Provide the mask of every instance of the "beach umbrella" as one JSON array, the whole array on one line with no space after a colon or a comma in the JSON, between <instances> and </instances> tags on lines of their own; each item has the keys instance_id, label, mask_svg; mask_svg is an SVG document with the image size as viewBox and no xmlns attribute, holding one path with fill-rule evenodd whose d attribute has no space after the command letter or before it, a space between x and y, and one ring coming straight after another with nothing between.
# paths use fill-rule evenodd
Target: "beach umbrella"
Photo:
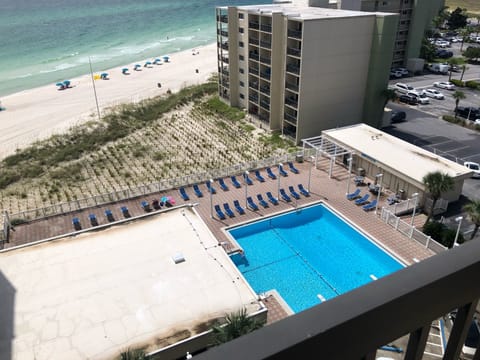
<instances>
[{"instance_id":1,"label":"beach umbrella","mask_svg":"<svg viewBox=\"0 0 480 360\"><path fill-rule=\"evenodd\" d=\"M101 75L101 78L107 78L108 77L108 73L101 73L100 77Z\"/></svg>"},{"instance_id":2,"label":"beach umbrella","mask_svg":"<svg viewBox=\"0 0 480 360\"><path fill-rule=\"evenodd\" d=\"M69 80L65 80L64 82L63 80L63 85L68 87L69 86L71 82Z\"/></svg>"},{"instance_id":3,"label":"beach umbrella","mask_svg":"<svg viewBox=\"0 0 480 360\"><path fill-rule=\"evenodd\" d=\"M161 63L162 60L160 58L156 58L154 61L154 63L159 64L157 63Z\"/></svg>"},{"instance_id":4,"label":"beach umbrella","mask_svg":"<svg viewBox=\"0 0 480 360\"><path fill-rule=\"evenodd\" d=\"M166 62L170 61L169 60L169 56L163 56L163 60Z\"/></svg>"},{"instance_id":5,"label":"beach umbrella","mask_svg":"<svg viewBox=\"0 0 480 360\"><path fill-rule=\"evenodd\" d=\"M124 73L128 72L129 69L127 68L122 68L122 73Z\"/></svg>"},{"instance_id":6,"label":"beach umbrella","mask_svg":"<svg viewBox=\"0 0 480 360\"><path fill-rule=\"evenodd\" d=\"M65 86L64 83L60 82L56 83L56 86L61 86L59 87Z\"/></svg>"},{"instance_id":7,"label":"beach umbrella","mask_svg":"<svg viewBox=\"0 0 480 360\"><path fill-rule=\"evenodd\" d=\"M168 198L168 202L173 205L175 204L175 201L173 197L171 196L166 197Z\"/></svg>"},{"instance_id":8,"label":"beach umbrella","mask_svg":"<svg viewBox=\"0 0 480 360\"><path fill-rule=\"evenodd\" d=\"M139 64L135 64L134 66L134 70L136 70L142 66Z\"/></svg>"},{"instance_id":9,"label":"beach umbrella","mask_svg":"<svg viewBox=\"0 0 480 360\"><path fill-rule=\"evenodd\" d=\"M145 67L152 64L150 61L148 61L147 62L146 61L144 65Z\"/></svg>"}]
</instances>

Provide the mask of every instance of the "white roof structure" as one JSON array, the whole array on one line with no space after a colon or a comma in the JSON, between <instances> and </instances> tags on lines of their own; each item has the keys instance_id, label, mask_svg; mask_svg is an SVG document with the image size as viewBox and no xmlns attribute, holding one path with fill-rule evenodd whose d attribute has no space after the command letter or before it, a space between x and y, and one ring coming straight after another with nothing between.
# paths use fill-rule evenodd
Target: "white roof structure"
<instances>
[{"instance_id":1,"label":"white roof structure","mask_svg":"<svg viewBox=\"0 0 480 360\"><path fill-rule=\"evenodd\" d=\"M423 178L427 173L438 171L449 174L452 178L466 178L470 176L470 170L461 165L430 152L365 124L358 124L350 126L334 129L326 130L322 132L323 136L331 139L335 142L353 150L357 156L365 158L396 175L402 177L407 177L417 183L417 186L423 186Z\"/></svg>"},{"instance_id":2,"label":"white roof structure","mask_svg":"<svg viewBox=\"0 0 480 360\"><path fill-rule=\"evenodd\" d=\"M149 218L91 233L12 251L0 253L0 280L3 290L10 288L11 301L2 301L1 326L11 330L0 332L0 354L7 355L11 349L11 359L100 359L117 357L121 351L139 344L154 344L156 339L172 335L181 330L190 330L193 336L195 326L244 307L251 313L260 309L256 296L198 215L190 207L174 210Z\"/></svg>"}]
</instances>

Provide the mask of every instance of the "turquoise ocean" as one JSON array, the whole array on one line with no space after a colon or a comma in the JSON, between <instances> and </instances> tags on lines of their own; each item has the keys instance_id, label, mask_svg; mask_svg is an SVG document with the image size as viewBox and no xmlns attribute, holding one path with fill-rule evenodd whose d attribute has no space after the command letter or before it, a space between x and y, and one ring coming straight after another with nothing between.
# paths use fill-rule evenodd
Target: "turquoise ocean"
<instances>
[{"instance_id":1,"label":"turquoise ocean","mask_svg":"<svg viewBox=\"0 0 480 360\"><path fill-rule=\"evenodd\" d=\"M60 81L89 73L89 57L95 72L123 65L130 65L136 61L161 56L215 42L215 6L266 4L272 1L265 0L100 0L0 0L0 96Z\"/></svg>"}]
</instances>

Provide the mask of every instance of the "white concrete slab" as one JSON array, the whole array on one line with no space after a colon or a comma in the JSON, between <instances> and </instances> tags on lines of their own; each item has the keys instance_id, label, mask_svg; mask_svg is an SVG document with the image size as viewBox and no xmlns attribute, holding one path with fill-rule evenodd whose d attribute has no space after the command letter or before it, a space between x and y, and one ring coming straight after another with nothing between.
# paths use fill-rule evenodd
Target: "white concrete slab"
<instances>
[{"instance_id":1,"label":"white concrete slab","mask_svg":"<svg viewBox=\"0 0 480 360\"><path fill-rule=\"evenodd\" d=\"M255 295L199 217L188 207L143 220L93 233L0 254L0 274L4 277L2 288L14 287L11 291L13 318L8 325L8 309L2 308L3 327L13 327L0 332L0 354L12 353L12 359L103 359L118 355L120 351L138 344L147 344L179 330L193 329L195 325L246 306L250 313L258 309ZM176 264L171 258L180 252L186 261Z\"/></svg>"}]
</instances>

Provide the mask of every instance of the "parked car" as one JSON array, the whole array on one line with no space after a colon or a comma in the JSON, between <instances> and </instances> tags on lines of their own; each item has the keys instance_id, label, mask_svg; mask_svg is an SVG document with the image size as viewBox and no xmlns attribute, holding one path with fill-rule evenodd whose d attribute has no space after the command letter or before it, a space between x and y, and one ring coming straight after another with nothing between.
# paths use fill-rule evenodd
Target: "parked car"
<instances>
[{"instance_id":1,"label":"parked car","mask_svg":"<svg viewBox=\"0 0 480 360\"><path fill-rule=\"evenodd\" d=\"M411 91L406 94L410 96L416 97L418 103L421 104L429 104L430 102L428 97L424 94L420 94L416 91Z\"/></svg>"},{"instance_id":2,"label":"parked car","mask_svg":"<svg viewBox=\"0 0 480 360\"><path fill-rule=\"evenodd\" d=\"M436 50L435 56L439 58L445 59L453 57L453 52L449 50L440 49L442 50Z\"/></svg>"},{"instance_id":3,"label":"parked car","mask_svg":"<svg viewBox=\"0 0 480 360\"><path fill-rule=\"evenodd\" d=\"M404 75L399 71L397 71L392 69L390 72L390 76L391 80L393 78L400 78Z\"/></svg>"},{"instance_id":4,"label":"parked car","mask_svg":"<svg viewBox=\"0 0 480 360\"><path fill-rule=\"evenodd\" d=\"M417 97L412 95L403 94L399 97L399 101L410 105L417 105L418 103Z\"/></svg>"},{"instance_id":5,"label":"parked car","mask_svg":"<svg viewBox=\"0 0 480 360\"><path fill-rule=\"evenodd\" d=\"M442 100L445 98L444 95L444 94L437 90L435 89L429 88L423 90L422 93L431 98Z\"/></svg>"},{"instance_id":6,"label":"parked car","mask_svg":"<svg viewBox=\"0 0 480 360\"><path fill-rule=\"evenodd\" d=\"M473 120L480 119L480 108L470 107L466 107L458 106L456 114L467 119Z\"/></svg>"},{"instance_id":7,"label":"parked car","mask_svg":"<svg viewBox=\"0 0 480 360\"><path fill-rule=\"evenodd\" d=\"M394 86L395 90L403 94L405 94L410 91L414 91L415 90L412 86L402 83L396 83Z\"/></svg>"},{"instance_id":8,"label":"parked car","mask_svg":"<svg viewBox=\"0 0 480 360\"><path fill-rule=\"evenodd\" d=\"M408 76L409 75L409 71L405 68L400 67L398 68L392 68L393 71L396 71L401 73L403 77L404 76Z\"/></svg>"},{"instance_id":9,"label":"parked car","mask_svg":"<svg viewBox=\"0 0 480 360\"><path fill-rule=\"evenodd\" d=\"M401 122L406 120L406 113L403 111L392 111L391 114L391 123L396 123Z\"/></svg>"},{"instance_id":10,"label":"parked car","mask_svg":"<svg viewBox=\"0 0 480 360\"><path fill-rule=\"evenodd\" d=\"M447 81L441 81L439 82L435 82L434 81L433 86L436 87L448 90L453 90L455 89L455 85L454 84Z\"/></svg>"},{"instance_id":11,"label":"parked car","mask_svg":"<svg viewBox=\"0 0 480 360\"><path fill-rule=\"evenodd\" d=\"M449 65L449 71L456 72L461 72L461 68L459 66L455 65L451 64L453 65Z\"/></svg>"},{"instance_id":12,"label":"parked car","mask_svg":"<svg viewBox=\"0 0 480 360\"><path fill-rule=\"evenodd\" d=\"M466 161L468 162L464 162L464 166L465 166L472 171L473 171L472 178L480 178L480 164L474 162Z\"/></svg>"}]
</instances>

